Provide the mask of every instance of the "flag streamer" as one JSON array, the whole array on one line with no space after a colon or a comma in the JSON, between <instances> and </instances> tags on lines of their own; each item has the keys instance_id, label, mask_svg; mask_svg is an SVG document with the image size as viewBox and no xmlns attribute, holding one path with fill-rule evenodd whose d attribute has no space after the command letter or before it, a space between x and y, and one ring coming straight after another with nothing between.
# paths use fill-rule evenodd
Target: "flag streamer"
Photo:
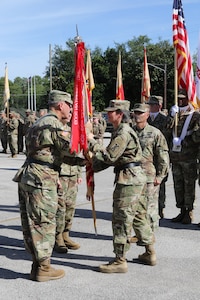
<instances>
[{"instance_id":1,"label":"flag streamer","mask_svg":"<svg viewBox=\"0 0 200 300\"><path fill-rule=\"evenodd\" d=\"M77 153L81 151L82 150L86 150L87 148L87 141L86 137L84 112L85 94L85 90L84 88L85 84L84 80L86 79L84 78L85 68L84 60L85 54L85 46L83 42L78 42L75 49L75 68L74 91L74 95L73 110L71 130L72 130L71 135L71 152L75 152Z\"/></svg>"},{"instance_id":2,"label":"flag streamer","mask_svg":"<svg viewBox=\"0 0 200 300\"><path fill-rule=\"evenodd\" d=\"M9 107L10 93L9 85L8 74L8 69L7 64L6 62L5 71L4 87L4 93L3 97L4 101L4 107L6 111L7 109L7 113L9 111Z\"/></svg>"},{"instance_id":3,"label":"flag streamer","mask_svg":"<svg viewBox=\"0 0 200 300\"><path fill-rule=\"evenodd\" d=\"M142 83L141 100L142 104L143 103L149 99L150 95L150 91L151 87L150 80L149 71L148 67L147 58L146 48L144 48L144 59L143 66Z\"/></svg>"},{"instance_id":4,"label":"flag streamer","mask_svg":"<svg viewBox=\"0 0 200 300\"><path fill-rule=\"evenodd\" d=\"M121 61L121 53L119 50L119 55L117 68L117 72L116 89L116 99L120 100L124 100L125 98L124 93L123 82L122 78Z\"/></svg>"}]
</instances>

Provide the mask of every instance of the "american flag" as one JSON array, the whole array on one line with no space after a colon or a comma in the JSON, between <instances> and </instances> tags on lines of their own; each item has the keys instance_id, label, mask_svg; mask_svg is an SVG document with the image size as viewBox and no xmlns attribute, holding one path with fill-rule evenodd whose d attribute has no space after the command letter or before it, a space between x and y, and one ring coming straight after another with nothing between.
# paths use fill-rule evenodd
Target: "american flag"
<instances>
[{"instance_id":1,"label":"american flag","mask_svg":"<svg viewBox=\"0 0 200 300\"><path fill-rule=\"evenodd\" d=\"M197 101L199 108L200 106L200 35L199 37L199 42L197 55L197 59L196 74L196 87Z\"/></svg>"},{"instance_id":2,"label":"american flag","mask_svg":"<svg viewBox=\"0 0 200 300\"><path fill-rule=\"evenodd\" d=\"M182 3L181 0L174 0L173 7L173 41L176 52L177 61L176 65L178 72L178 88L187 90L188 99L195 107L197 107L196 94L196 90L194 78L192 62L189 49L189 43L187 31L186 29L184 16Z\"/></svg>"}]
</instances>

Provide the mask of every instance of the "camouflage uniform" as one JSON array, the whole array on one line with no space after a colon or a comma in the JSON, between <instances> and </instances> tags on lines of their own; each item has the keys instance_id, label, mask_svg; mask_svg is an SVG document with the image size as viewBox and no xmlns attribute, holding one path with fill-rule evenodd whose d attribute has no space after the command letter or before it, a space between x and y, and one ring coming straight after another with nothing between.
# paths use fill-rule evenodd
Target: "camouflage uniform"
<instances>
[{"instance_id":1,"label":"camouflage uniform","mask_svg":"<svg viewBox=\"0 0 200 300\"><path fill-rule=\"evenodd\" d=\"M24 120L23 133L24 137L25 136L29 128L36 122L37 118L32 114L30 109L27 109L26 112L26 116Z\"/></svg>"},{"instance_id":2,"label":"camouflage uniform","mask_svg":"<svg viewBox=\"0 0 200 300\"><path fill-rule=\"evenodd\" d=\"M140 219L138 216L138 229L143 245L148 245L153 244L153 234L146 217L146 204L144 194L146 183L146 177L140 165L140 162L142 158L142 153L138 138L135 132L130 128L129 124L121 123L118 128L113 130L110 143L105 149L94 141L96 140L90 140L90 150L94 153L93 162L94 171L99 171L110 166L114 166L115 178L115 188L113 194L113 211L112 218L113 240L114 252L117 257L125 257L126 253L130 247L130 242L132 227L136 212L139 211ZM113 110L122 109L127 106L127 100L110 100L110 106L106 111Z\"/></svg>"},{"instance_id":3,"label":"camouflage uniform","mask_svg":"<svg viewBox=\"0 0 200 300\"><path fill-rule=\"evenodd\" d=\"M21 117L19 113L17 113L16 116L19 122L18 131L18 153L21 152L23 152L24 146L24 138L23 134L24 130L24 121Z\"/></svg>"},{"instance_id":4,"label":"camouflage uniform","mask_svg":"<svg viewBox=\"0 0 200 300\"><path fill-rule=\"evenodd\" d=\"M7 153L8 139L7 124L7 120L8 120L5 113L3 112L2 111L0 122L0 134L1 142L3 150L2 152L5 153Z\"/></svg>"},{"instance_id":5,"label":"camouflage uniform","mask_svg":"<svg viewBox=\"0 0 200 300\"><path fill-rule=\"evenodd\" d=\"M15 116L15 112L10 111L10 117L9 121L7 125L8 135L8 139L9 147L11 152L11 156L15 158L18 153L18 130L19 122Z\"/></svg>"},{"instance_id":6,"label":"camouflage uniform","mask_svg":"<svg viewBox=\"0 0 200 300\"><path fill-rule=\"evenodd\" d=\"M141 158L142 165L141 165L145 172L147 177L147 188L146 192L147 200L147 214L150 220L150 223L153 231L158 227L159 223L158 224L159 219L158 210L158 201L159 189L160 185L155 186L154 183L155 177L161 182L165 178L169 168L169 159L168 148L166 140L161 131L147 123L145 127L141 131L135 124L134 129L139 139L142 150L142 160Z\"/></svg>"},{"instance_id":7,"label":"camouflage uniform","mask_svg":"<svg viewBox=\"0 0 200 300\"><path fill-rule=\"evenodd\" d=\"M57 185L59 177L60 166L63 161L69 163L74 160L78 163L82 163L82 160L70 154L69 143L70 145L70 137L65 136L62 123L59 120L57 114L52 111L42 117L31 127L26 136L27 154L27 158L23 166L18 172L13 180L19 182L19 199L22 227L26 249L30 252L34 261L41 263L48 260L51 256L55 240L56 220L55 218L58 204ZM54 103L62 101L67 102L72 105L71 96L66 93L58 91L52 91L50 95L50 100ZM61 277L56 277L56 279Z\"/></svg>"},{"instance_id":8,"label":"camouflage uniform","mask_svg":"<svg viewBox=\"0 0 200 300\"><path fill-rule=\"evenodd\" d=\"M103 137L105 130L104 124L100 122L99 118L97 114L94 114L93 116L93 130L94 138L98 143L103 144ZM94 120L94 119L96 119L96 123Z\"/></svg>"},{"instance_id":9,"label":"camouflage uniform","mask_svg":"<svg viewBox=\"0 0 200 300\"><path fill-rule=\"evenodd\" d=\"M180 111L180 107L177 117L178 121L177 128L177 136L180 137L183 127L186 121L187 117L191 115L191 117L185 138L182 140L181 144L180 151L176 151L173 146L173 138L174 126L175 122L174 117L168 116L168 138L170 142L169 150L170 159L172 166L172 173L173 177L174 187L176 202L176 207L181 208L181 213L177 217L172 219L173 222L181 222L185 224L191 223L192 219L192 211L194 207L195 195L195 185L197 177L197 168L198 146L196 143L198 139L193 138L195 128L198 129L200 120L200 114L189 106L185 112L184 110Z\"/></svg>"},{"instance_id":10,"label":"camouflage uniform","mask_svg":"<svg viewBox=\"0 0 200 300\"><path fill-rule=\"evenodd\" d=\"M152 118L151 113L147 120L148 124L157 128L162 132L166 139L167 137L165 133L166 131L167 116L163 113L159 111L158 112L155 117ZM159 197L158 201L159 209L159 214L161 218L164 216L163 213L163 209L165 208L166 194L166 183L168 178L168 174L162 181L160 185L159 192ZM153 104L157 105L161 107L162 106L163 98L160 96L151 96L148 102L149 105Z\"/></svg>"},{"instance_id":11,"label":"camouflage uniform","mask_svg":"<svg viewBox=\"0 0 200 300\"><path fill-rule=\"evenodd\" d=\"M76 165L73 166L63 163L62 162L60 174L59 178L61 186L58 190L58 210L56 216L56 232L58 233L62 233L65 231L70 231L72 226L73 217L74 217L78 187L77 179L81 177L82 169L81 167Z\"/></svg>"}]
</instances>

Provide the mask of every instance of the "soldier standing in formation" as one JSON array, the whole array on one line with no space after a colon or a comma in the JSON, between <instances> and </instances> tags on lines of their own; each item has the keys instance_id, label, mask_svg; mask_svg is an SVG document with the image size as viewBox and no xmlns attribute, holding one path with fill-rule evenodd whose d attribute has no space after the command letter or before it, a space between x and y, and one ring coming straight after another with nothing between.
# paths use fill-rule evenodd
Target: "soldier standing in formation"
<instances>
[{"instance_id":1,"label":"soldier standing in formation","mask_svg":"<svg viewBox=\"0 0 200 300\"><path fill-rule=\"evenodd\" d=\"M69 117L72 105L71 95L65 92L53 90L49 96L49 104L50 112L38 120L29 130L26 136L27 154L27 158L23 166L19 170L15 176L14 181L18 182L19 194L19 200L22 228L26 250L31 253L33 262L30 277L32 280L41 281L47 281L53 279L58 279L64 276L64 271L52 268L50 264L50 260L55 242L56 218L56 214L58 203L57 186L59 178L59 173L61 162L68 158L69 162L74 159L78 165L77 159L82 164L83 160L77 157L73 157L70 153L69 145L70 141L69 133L63 130L62 119L68 119Z\"/></svg>"},{"instance_id":2,"label":"soldier standing in formation","mask_svg":"<svg viewBox=\"0 0 200 300\"><path fill-rule=\"evenodd\" d=\"M168 172L169 168L169 161L168 146L166 140L164 136L160 130L148 124L147 120L149 117L149 104L136 103L133 108L134 112L136 125L133 127L139 139L142 150L142 154L141 165L147 177L146 195L147 199L147 215L149 219L153 233L157 227L158 228L159 224L158 205L158 198L160 185L162 181L166 176ZM137 237L139 241L140 243L140 238ZM134 223L134 230L136 225Z\"/></svg>"},{"instance_id":3,"label":"soldier standing in formation","mask_svg":"<svg viewBox=\"0 0 200 300\"><path fill-rule=\"evenodd\" d=\"M2 147L3 148L2 153L7 153L8 141L8 139L7 124L8 118L6 117L6 113L3 111L1 111L0 122L0 135Z\"/></svg>"},{"instance_id":4,"label":"soldier standing in formation","mask_svg":"<svg viewBox=\"0 0 200 300\"><path fill-rule=\"evenodd\" d=\"M23 134L24 128L24 121L21 117L19 113L15 113L17 119L19 123L18 128L18 153L23 152L24 146L24 138Z\"/></svg>"},{"instance_id":5,"label":"soldier standing in formation","mask_svg":"<svg viewBox=\"0 0 200 300\"><path fill-rule=\"evenodd\" d=\"M55 245L54 250L59 253L67 253L68 249L75 250L79 249L80 245L76 242L71 239L69 235L72 226L73 218L75 213L76 201L78 189L78 185L82 183L82 167L78 165L74 164L75 165L70 165L66 163L62 163L60 172L59 176L58 197L58 209L56 215L56 234ZM66 120L61 121L64 125L65 130L71 133L71 126L66 124ZM72 114L71 113L67 122L69 124L71 124L71 118Z\"/></svg>"},{"instance_id":6,"label":"soldier standing in formation","mask_svg":"<svg viewBox=\"0 0 200 300\"><path fill-rule=\"evenodd\" d=\"M172 218L172 222L179 222L183 224L190 224L193 219L193 212L195 197L195 185L197 177L197 171L198 145L193 138L194 130L199 128L200 116L199 112L194 110L188 99L187 93L184 89L178 93L178 106L176 105L172 106L170 113L168 117L168 130L170 145L169 152L170 156L170 160L172 164L172 173L173 177L174 187L176 202L176 207L180 208L180 213L176 217ZM175 126L175 118L177 118L177 126Z\"/></svg>"},{"instance_id":7,"label":"soldier standing in formation","mask_svg":"<svg viewBox=\"0 0 200 300\"><path fill-rule=\"evenodd\" d=\"M103 145L103 137L105 130L105 126L100 121L99 114L97 113L93 113L93 129L94 139L99 143Z\"/></svg>"},{"instance_id":8,"label":"soldier standing in formation","mask_svg":"<svg viewBox=\"0 0 200 300\"><path fill-rule=\"evenodd\" d=\"M166 138L166 128L167 116L163 113L161 112L163 100L162 96L151 95L147 103L149 104L150 110L150 114L147 120L150 125L155 127L159 129L163 134ZM158 204L159 215L161 219L165 216L163 211L165 207L166 193L166 183L168 176L168 174L162 181L160 185L159 191L159 195Z\"/></svg>"},{"instance_id":9,"label":"soldier standing in formation","mask_svg":"<svg viewBox=\"0 0 200 300\"><path fill-rule=\"evenodd\" d=\"M139 256L139 260L154 266L156 263L156 255L153 246L153 233L146 216L146 201L144 194L146 183L146 177L140 165L142 157L142 152L138 138L136 134L129 124L129 110L130 102L126 100L111 100L109 107L105 109L108 113L108 120L112 123L114 128L109 145L105 148L97 143L93 137L93 133L88 133L88 140L90 144L90 149L93 153L93 165L94 171L104 169L110 166L114 166L115 178L115 188L113 194L113 211L112 218L113 242L114 252L116 256L114 260L106 264L99 267L101 272L108 273L122 273L127 272L126 252L129 250L132 227L136 212L138 212L138 221L139 225L137 229L142 242L146 249L145 253Z\"/></svg>"},{"instance_id":10,"label":"soldier standing in formation","mask_svg":"<svg viewBox=\"0 0 200 300\"><path fill-rule=\"evenodd\" d=\"M8 139L9 147L11 152L11 156L9 157L15 158L17 157L18 151L18 130L19 122L15 115L15 113L14 111L10 111L9 116L9 120L7 122Z\"/></svg>"}]
</instances>

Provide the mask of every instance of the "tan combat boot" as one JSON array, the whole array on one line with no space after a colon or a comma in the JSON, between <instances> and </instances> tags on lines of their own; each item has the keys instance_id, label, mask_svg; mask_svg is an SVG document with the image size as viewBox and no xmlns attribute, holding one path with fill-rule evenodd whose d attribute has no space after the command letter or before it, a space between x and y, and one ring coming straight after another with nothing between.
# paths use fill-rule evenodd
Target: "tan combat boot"
<instances>
[{"instance_id":1,"label":"tan combat boot","mask_svg":"<svg viewBox=\"0 0 200 300\"><path fill-rule=\"evenodd\" d=\"M140 261L144 263L152 266L156 265L156 255L155 251L153 247L153 245L146 245L145 248L146 248L146 252L141 255L138 256L139 261Z\"/></svg>"},{"instance_id":2,"label":"tan combat boot","mask_svg":"<svg viewBox=\"0 0 200 300\"><path fill-rule=\"evenodd\" d=\"M182 220L182 224L191 224L193 220L193 211L191 210L186 210L185 214Z\"/></svg>"},{"instance_id":3,"label":"tan combat boot","mask_svg":"<svg viewBox=\"0 0 200 300\"><path fill-rule=\"evenodd\" d=\"M99 268L100 272L107 273L126 273L128 270L127 262L125 258L121 257L116 257L115 259L107 264L100 265Z\"/></svg>"},{"instance_id":4,"label":"tan combat boot","mask_svg":"<svg viewBox=\"0 0 200 300\"><path fill-rule=\"evenodd\" d=\"M46 281L59 279L63 277L64 277L65 273L64 270L60 270L60 269L57 270L51 267L50 263L50 259L47 259L39 263L39 266L36 277L36 281L40 282L44 282Z\"/></svg>"},{"instance_id":5,"label":"tan combat boot","mask_svg":"<svg viewBox=\"0 0 200 300\"><path fill-rule=\"evenodd\" d=\"M57 233L56 236L55 241L54 250L59 253L66 253L68 252L68 248L67 248L63 239L63 237L62 233Z\"/></svg>"},{"instance_id":6,"label":"tan combat boot","mask_svg":"<svg viewBox=\"0 0 200 300\"><path fill-rule=\"evenodd\" d=\"M63 236L62 234L64 242L67 248L72 250L76 250L80 248L80 244L77 243L70 239L69 235L69 231L65 231L67 232L63 232Z\"/></svg>"}]
</instances>

